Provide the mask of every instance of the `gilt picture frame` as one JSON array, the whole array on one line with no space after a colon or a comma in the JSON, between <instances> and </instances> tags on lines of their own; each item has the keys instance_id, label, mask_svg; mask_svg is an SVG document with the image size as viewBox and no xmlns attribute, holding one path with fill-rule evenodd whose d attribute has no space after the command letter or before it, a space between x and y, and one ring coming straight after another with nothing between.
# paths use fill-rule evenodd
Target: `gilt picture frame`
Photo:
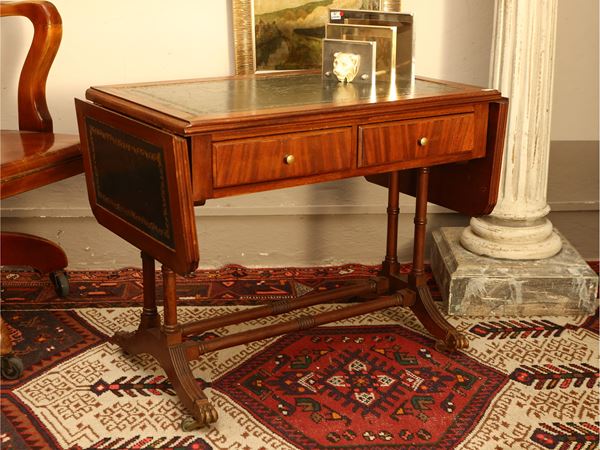
<instances>
[{"instance_id":1,"label":"gilt picture frame","mask_svg":"<svg viewBox=\"0 0 600 450\"><path fill-rule=\"evenodd\" d=\"M323 27L327 20L327 7L346 7L343 0L323 0L315 2L314 0L278 0L277 5L286 5L274 9L269 3L274 4L273 0L232 0L234 59L235 73L239 75L251 74L257 71L274 70L286 70L318 68L321 60L320 53L306 56L315 49L319 52L321 48L319 35L314 32L313 27L307 27L296 33L309 44L292 49L295 53L284 58L282 62L274 61L274 57L268 55L260 45L265 40L257 39L257 29L256 24L260 23L263 29L259 33L269 33L273 30L280 35L270 40L269 45L273 46L274 40L276 48L271 52L282 54L281 48L285 46L289 40L281 30L274 30L269 24L274 24L278 26L285 20L296 20L301 23L314 12L313 8L316 2L320 8L320 13ZM400 0L348 0L350 7L359 2L358 8L365 9L396 11L400 11ZM291 27L286 23L286 31ZM292 64L287 63L292 60Z\"/></svg>"}]
</instances>

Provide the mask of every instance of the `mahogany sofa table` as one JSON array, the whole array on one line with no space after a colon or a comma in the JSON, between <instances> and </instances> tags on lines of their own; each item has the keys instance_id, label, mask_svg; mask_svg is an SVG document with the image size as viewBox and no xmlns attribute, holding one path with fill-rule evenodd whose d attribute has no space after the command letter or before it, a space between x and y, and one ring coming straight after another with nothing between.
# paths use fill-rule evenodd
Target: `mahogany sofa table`
<instances>
[{"instance_id":1,"label":"mahogany sofa table","mask_svg":"<svg viewBox=\"0 0 600 450\"><path fill-rule=\"evenodd\" d=\"M467 347L467 341L435 308L424 278L424 251L427 201L431 201L469 215L489 214L496 201L508 104L498 91L422 78L410 84L340 84L323 81L320 74L304 72L96 87L87 90L87 101L75 100L90 202L97 221L141 250L143 266L144 302L138 331L117 333L113 338L128 354L150 353L159 361L191 416L182 423L187 430L217 421L217 413L195 381L188 363L208 352L300 330L393 306L408 306L438 342L438 348L450 351ZM182 324L178 322L175 273L185 274L197 269L199 258L194 209L209 199L359 176L389 188L387 247L380 276L335 290L311 294L219 317ZM186 338L213 329L337 300L359 297L365 300L339 309L199 342ZM400 191L416 196L413 267L409 276L400 276L397 255L398 201ZM155 259L162 264L165 316L161 325L155 294Z\"/></svg>"}]
</instances>

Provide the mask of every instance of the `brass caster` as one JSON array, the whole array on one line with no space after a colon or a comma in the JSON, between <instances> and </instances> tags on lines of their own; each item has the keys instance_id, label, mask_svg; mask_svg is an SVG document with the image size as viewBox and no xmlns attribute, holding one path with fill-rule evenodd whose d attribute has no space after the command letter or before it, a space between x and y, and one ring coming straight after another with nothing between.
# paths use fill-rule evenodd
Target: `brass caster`
<instances>
[{"instance_id":1,"label":"brass caster","mask_svg":"<svg viewBox=\"0 0 600 450\"><path fill-rule=\"evenodd\" d=\"M194 417L187 417L183 419L181 423L181 427L184 432L190 432L201 428L205 425L204 424L200 424Z\"/></svg>"},{"instance_id":2,"label":"brass caster","mask_svg":"<svg viewBox=\"0 0 600 450\"><path fill-rule=\"evenodd\" d=\"M218 418L218 414L216 410L206 399L196 401L197 413L194 417L187 417L182 420L182 429L187 432L202 428L212 423L216 422Z\"/></svg>"},{"instance_id":3,"label":"brass caster","mask_svg":"<svg viewBox=\"0 0 600 450\"><path fill-rule=\"evenodd\" d=\"M460 333L454 331L450 331L447 335L445 339L436 341L435 347L437 351L444 352L454 352L458 350L465 349L469 348L469 343L466 337Z\"/></svg>"}]
</instances>

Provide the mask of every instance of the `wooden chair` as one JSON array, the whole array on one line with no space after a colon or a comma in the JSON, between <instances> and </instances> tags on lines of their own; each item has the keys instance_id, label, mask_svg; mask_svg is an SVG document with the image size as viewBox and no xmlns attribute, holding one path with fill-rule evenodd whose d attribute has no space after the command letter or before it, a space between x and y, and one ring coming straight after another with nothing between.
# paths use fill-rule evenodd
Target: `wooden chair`
<instances>
[{"instance_id":1,"label":"wooden chair","mask_svg":"<svg viewBox=\"0 0 600 450\"><path fill-rule=\"evenodd\" d=\"M60 44L62 33L61 17L53 4L47 1L0 2L0 16L26 16L34 25L33 40L21 71L18 87L18 108L19 130L0 130L1 161L0 166L0 198L4 199L72 176L82 172L83 168L78 135L53 134L53 123L47 106L45 94L47 76ZM56 244L48 240L28 234L1 232L0 266L29 266L42 273L48 273L59 297L68 294L68 281L64 270L67 265L67 258L63 250ZM22 362L12 354L12 345L6 324L1 320L0 345L1 371L3 378L16 379L22 373Z\"/></svg>"}]
</instances>

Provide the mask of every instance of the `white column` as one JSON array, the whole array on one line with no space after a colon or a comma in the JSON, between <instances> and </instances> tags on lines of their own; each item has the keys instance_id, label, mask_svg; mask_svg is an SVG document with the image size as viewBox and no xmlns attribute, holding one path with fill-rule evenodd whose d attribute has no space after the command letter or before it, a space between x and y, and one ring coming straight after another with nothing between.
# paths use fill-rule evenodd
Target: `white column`
<instances>
[{"instance_id":1,"label":"white column","mask_svg":"<svg viewBox=\"0 0 600 450\"><path fill-rule=\"evenodd\" d=\"M490 216L471 219L470 226L465 229L461 237L461 244L473 253L498 258L517 259L541 259L553 256L560 251L562 243L546 216L550 210L547 201L547 184L556 29L557 8L558 0L496 0L495 26L492 54L491 86L510 99L508 123L503 165L497 204Z\"/></svg>"}]
</instances>

